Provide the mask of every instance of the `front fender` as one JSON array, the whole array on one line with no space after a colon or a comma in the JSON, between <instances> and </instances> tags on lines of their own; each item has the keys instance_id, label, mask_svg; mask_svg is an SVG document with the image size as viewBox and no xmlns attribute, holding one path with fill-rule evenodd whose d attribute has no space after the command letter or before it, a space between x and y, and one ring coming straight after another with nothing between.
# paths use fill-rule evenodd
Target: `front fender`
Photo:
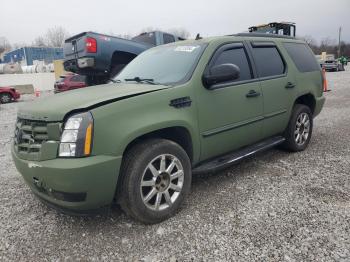
<instances>
[{"instance_id":1,"label":"front fender","mask_svg":"<svg viewBox=\"0 0 350 262\"><path fill-rule=\"evenodd\" d=\"M172 127L183 127L188 131L191 137L193 149L193 159L195 163L199 159L200 145L197 131L198 126L194 101L190 107L176 108L169 106L169 101L177 97L188 96L187 90L183 88L171 88L162 90L123 100L96 108L91 111L94 118L94 141L92 154L97 155L105 155L122 156L127 146L135 139L146 134L162 129Z\"/></svg>"}]
</instances>

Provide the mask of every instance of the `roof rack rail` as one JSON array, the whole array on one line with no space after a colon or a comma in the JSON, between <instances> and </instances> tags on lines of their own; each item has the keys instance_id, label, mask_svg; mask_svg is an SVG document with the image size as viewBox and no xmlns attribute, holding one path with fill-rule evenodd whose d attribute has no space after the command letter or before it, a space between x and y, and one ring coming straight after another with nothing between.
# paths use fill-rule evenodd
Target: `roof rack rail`
<instances>
[{"instance_id":1,"label":"roof rack rail","mask_svg":"<svg viewBox=\"0 0 350 262\"><path fill-rule=\"evenodd\" d=\"M236 36L253 37L257 37L274 38L281 38L292 39L296 39L296 38L292 36L282 35L273 34L257 33L240 33L236 34L228 35L230 36Z\"/></svg>"}]
</instances>

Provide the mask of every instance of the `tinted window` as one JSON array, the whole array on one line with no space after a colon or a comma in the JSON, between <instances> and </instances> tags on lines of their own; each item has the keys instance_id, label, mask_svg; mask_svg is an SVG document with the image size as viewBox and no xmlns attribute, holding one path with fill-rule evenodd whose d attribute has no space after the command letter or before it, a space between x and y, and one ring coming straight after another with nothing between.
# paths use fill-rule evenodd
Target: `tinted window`
<instances>
[{"instance_id":1,"label":"tinted window","mask_svg":"<svg viewBox=\"0 0 350 262\"><path fill-rule=\"evenodd\" d=\"M320 69L318 64L313 53L312 52L305 44L297 43L284 43L284 45L289 55L300 72L304 72L319 71Z\"/></svg>"},{"instance_id":2,"label":"tinted window","mask_svg":"<svg viewBox=\"0 0 350 262\"><path fill-rule=\"evenodd\" d=\"M223 51L216 59L214 63L214 65L218 65L222 64L229 63L237 65L240 69L240 77L234 81L250 80L252 77L250 66L244 49L242 48L233 48L235 49L231 49Z\"/></svg>"},{"instance_id":3,"label":"tinted window","mask_svg":"<svg viewBox=\"0 0 350 262\"><path fill-rule=\"evenodd\" d=\"M156 40L155 33L153 32L149 33L143 33L138 36L137 36L131 39L138 42L148 43L149 44L156 45Z\"/></svg>"},{"instance_id":4,"label":"tinted window","mask_svg":"<svg viewBox=\"0 0 350 262\"><path fill-rule=\"evenodd\" d=\"M254 47L253 50L254 59L257 69L260 78L261 77L266 77L280 75L284 73L285 71L285 66L281 57L276 47L268 47L262 46L260 47Z\"/></svg>"},{"instance_id":5,"label":"tinted window","mask_svg":"<svg viewBox=\"0 0 350 262\"><path fill-rule=\"evenodd\" d=\"M164 44L171 43L171 42L175 42L175 40L174 36L173 36L169 34L164 34L163 36Z\"/></svg>"},{"instance_id":6,"label":"tinted window","mask_svg":"<svg viewBox=\"0 0 350 262\"><path fill-rule=\"evenodd\" d=\"M74 75L71 79L72 82L85 82L85 76L77 75L75 77Z\"/></svg>"}]
</instances>

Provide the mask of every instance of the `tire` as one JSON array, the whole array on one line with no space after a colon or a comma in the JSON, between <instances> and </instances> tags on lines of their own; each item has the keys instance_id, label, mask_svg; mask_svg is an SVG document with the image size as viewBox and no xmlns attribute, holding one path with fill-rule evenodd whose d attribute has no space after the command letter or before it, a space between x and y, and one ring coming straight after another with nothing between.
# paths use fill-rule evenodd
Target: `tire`
<instances>
[{"instance_id":1,"label":"tire","mask_svg":"<svg viewBox=\"0 0 350 262\"><path fill-rule=\"evenodd\" d=\"M126 65L127 64L119 64L112 66L110 72L110 78L112 78L116 76Z\"/></svg>"},{"instance_id":2,"label":"tire","mask_svg":"<svg viewBox=\"0 0 350 262\"><path fill-rule=\"evenodd\" d=\"M2 93L4 94L0 94L0 103L4 104L7 103L8 103L12 101L12 97L11 94L7 93Z\"/></svg>"},{"instance_id":3,"label":"tire","mask_svg":"<svg viewBox=\"0 0 350 262\"><path fill-rule=\"evenodd\" d=\"M191 182L191 166L189 158L184 149L177 144L169 140L161 139L150 139L136 145L129 150L124 157L121 172L121 178L119 190L117 193L117 198L121 207L128 215L141 222L147 224L151 224L158 223L174 215L190 190ZM162 160L165 164L161 165ZM164 171L169 168L168 172Z\"/></svg>"},{"instance_id":4,"label":"tire","mask_svg":"<svg viewBox=\"0 0 350 262\"><path fill-rule=\"evenodd\" d=\"M286 139L282 147L287 150L292 152L296 152L305 150L309 143L312 135L313 124L313 120L312 113L309 107L305 105L300 104L296 104L293 109L293 111L289 122L284 134L285 139Z\"/></svg>"}]
</instances>

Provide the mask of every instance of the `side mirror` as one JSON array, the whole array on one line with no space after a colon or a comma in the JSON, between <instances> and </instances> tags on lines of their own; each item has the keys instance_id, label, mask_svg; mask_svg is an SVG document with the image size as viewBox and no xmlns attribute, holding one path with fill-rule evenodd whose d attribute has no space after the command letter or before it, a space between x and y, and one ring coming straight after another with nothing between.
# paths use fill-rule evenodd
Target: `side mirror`
<instances>
[{"instance_id":1,"label":"side mirror","mask_svg":"<svg viewBox=\"0 0 350 262\"><path fill-rule=\"evenodd\" d=\"M203 75L203 84L209 89L212 85L228 81L232 81L238 79L240 76L240 70L238 66L234 64L232 64L226 63L228 64L223 64L217 65L212 67L207 74Z\"/></svg>"}]
</instances>

